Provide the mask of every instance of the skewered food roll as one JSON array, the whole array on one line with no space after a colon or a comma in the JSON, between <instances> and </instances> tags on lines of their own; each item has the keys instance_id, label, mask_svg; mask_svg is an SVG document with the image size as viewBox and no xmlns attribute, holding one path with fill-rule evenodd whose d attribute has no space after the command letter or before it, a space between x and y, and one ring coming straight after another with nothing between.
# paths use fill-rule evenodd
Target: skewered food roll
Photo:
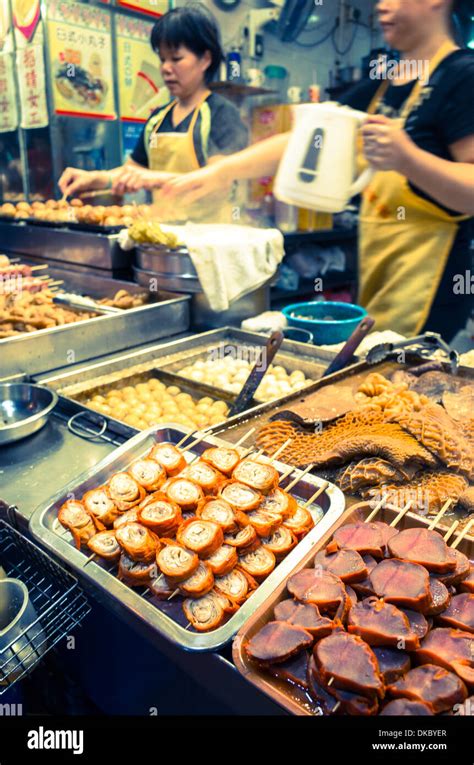
<instances>
[{"instance_id":1,"label":"skewered food roll","mask_svg":"<svg viewBox=\"0 0 474 765\"><path fill-rule=\"evenodd\" d=\"M123 552L119 559L118 576L120 580L133 587L148 585L153 577L156 573L156 564L153 560L150 562L135 561Z\"/></svg>"},{"instance_id":2,"label":"skewered food roll","mask_svg":"<svg viewBox=\"0 0 474 765\"><path fill-rule=\"evenodd\" d=\"M249 459L245 459L237 465L232 474L232 478L256 490L263 494L267 494L278 486L279 478L279 473L273 466L268 464Z\"/></svg>"},{"instance_id":3,"label":"skewered food roll","mask_svg":"<svg viewBox=\"0 0 474 765\"><path fill-rule=\"evenodd\" d=\"M234 508L243 512L248 512L255 509L261 504L263 497L261 493L246 485L233 480L229 480L220 487L219 496L228 502Z\"/></svg>"},{"instance_id":4,"label":"skewered food roll","mask_svg":"<svg viewBox=\"0 0 474 765\"><path fill-rule=\"evenodd\" d=\"M77 500L70 499L63 504L58 513L58 519L62 525L70 531L73 537L77 548L80 549L81 545L87 543L96 534L97 530L94 520L81 502Z\"/></svg>"},{"instance_id":5,"label":"skewered food roll","mask_svg":"<svg viewBox=\"0 0 474 765\"><path fill-rule=\"evenodd\" d=\"M298 537L304 536L310 529L314 527L314 521L308 509L301 506L298 506L294 513L291 517L286 519L282 524L291 531Z\"/></svg>"},{"instance_id":6,"label":"skewered food roll","mask_svg":"<svg viewBox=\"0 0 474 765\"><path fill-rule=\"evenodd\" d=\"M260 509L266 512L276 513L284 520L285 520L293 516L296 511L298 506L295 498L283 490L278 487L265 496L260 506Z\"/></svg>"},{"instance_id":7,"label":"skewered food roll","mask_svg":"<svg viewBox=\"0 0 474 765\"><path fill-rule=\"evenodd\" d=\"M177 532L176 538L178 543L198 554L202 558L209 557L214 552L223 544L224 538L222 528L216 523L195 518L191 518L181 524Z\"/></svg>"},{"instance_id":8,"label":"skewered food roll","mask_svg":"<svg viewBox=\"0 0 474 765\"><path fill-rule=\"evenodd\" d=\"M113 524L113 528L117 529L126 524L132 522L138 521L138 507L136 506L130 510L126 511L118 516L115 520Z\"/></svg>"},{"instance_id":9,"label":"skewered food roll","mask_svg":"<svg viewBox=\"0 0 474 765\"><path fill-rule=\"evenodd\" d=\"M212 592L203 597L194 599L192 598L186 599L183 604L184 614L193 627L198 631L206 631L215 629L223 622L225 615L222 605Z\"/></svg>"},{"instance_id":10,"label":"skewered food roll","mask_svg":"<svg viewBox=\"0 0 474 765\"><path fill-rule=\"evenodd\" d=\"M214 583L214 575L211 567L206 561L200 561L199 566L193 574L185 580L181 582L178 586L182 594L189 597L202 597L212 590Z\"/></svg>"},{"instance_id":11,"label":"skewered food roll","mask_svg":"<svg viewBox=\"0 0 474 765\"><path fill-rule=\"evenodd\" d=\"M257 533L261 537L269 536L275 532L280 525L280 517L271 513L264 512L259 509L246 513L238 512L238 521L244 526L249 524L254 527Z\"/></svg>"},{"instance_id":12,"label":"skewered food roll","mask_svg":"<svg viewBox=\"0 0 474 765\"><path fill-rule=\"evenodd\" d=\"M247 597L250 590L257 586L257 583L242 570L236 568L226 575L215 578L215 588L235 602L241 604Z\"/></svg>"},{"instance_id":13,"label":"skewered food roll","mask_svg":"<svg viewBox=\"0 0 474 765\"><path fill-rule=\"evenodd\" d=\"M94 535L88 542L88 547L95 553L106 560L115 561L121 556L121 548L117 541L113 530L104 530Z\"/></svg>"},{"instance_id":14,"label":"skewered food roll","mask_svg":"<svg viewBox=\"0 0 474 765\"><path fill-rule=\"evenodd\" d=\"M146 491L151 492L157 491L163 484L167 477L165 469L157 461L146 458L137 460L130 466L129 473Z\"/></svg>"},{"instance_id":15,"label":"skewered food roll","mask_svg":"<svg viewBox=\"0 0 474 765\"><path fill-rule=\"evenodd\" d=\"M120 545L132 560L140 562L149 562L155 559L156 553L160 546L160 542L157 536L149 529L139 523L133 522L125 525L115 530L116 538Z\"/></svg>"},{"instance_id":16,"label":"skewered food roll","mask_svg":"<svg viewBox=\"0 0 474 765\"><path fill-rule=\"evenodd\" d=\"M159 492L155 492L147 497L140 505L137 510L137 515L139 522L149 528L160 536L173 536L182 521L181 507L174 502L168 499L167 496Z\"/></svg>"},{"instance_id":17,"label":"skewered food roll","mask_svg":"<svg viewBox=\"0 0 474 765\"><path fill-rule=\"evenodd\" d=\"M183 511L195 511L199 503L204 497L204 493L200 486L189 479L178 476L169 481L164 488L167 497L173 502L179 505Z\"/></svg>"},{"instance_id":18,"label":"skewered food roll","mask_svg":"<svg viewBox=\"0 0 474 765\"><path fill-rule=\"evenodd\" d=\"M160 574L159 576L151 580L148 584L149 589L153 594L156 597L160 600L166 600L174 593L174 588L170 585L168 581L164 575Z\"/></svg>"},{"instance_id":19,"label":"skewered food roll","mask_svg":"<svg viewBox=\"0 0 474 765\"><path fill-rule=\"evenodd\" d=\"M220 498L204 499L197 507L196 515L204 520L212 521L218 524L223 529L224 533L230 533L237 531L238 527L233 509L226 501Z\"/></svg>"},{"instance_id":20,"label":"skewered food roll","mask_svg":"<svg viewBox=\"0 0 474 765\"><path fill-rule=\"evenodd\" d=\"M240 457L239 452L235 449L223 447L212 447L207 449L202 453L201 458L202 461L206 462L221 473L229 477L240 462Z\"/></svg>"},{"instance_id":21,"label":"skewered food roll","mask_svg":"<svg viewBox=\"0 0 474 765\"><path fill-rule=\"evenodd\" d=\"M238 557L236 548L226 544L222 544L207 560L207 562L211 568L214 575L217 576L224 576L232 571L232 570L238 562Z\"/></svg>"},{"instance_id":22,"label":"skewered food roll","mask_svg":"<svg viewBox=\"0 0 474 765\"><path fill-rule=\"evenodd\" d=\"M106 486L88 491L82 498L83 503L86 509L96 520L98 527L102 529L112 525L120 513L118 506L112 497L108 488Z\"/></svg>"},{"instance_id":23,"label":"skewered food roll","mask_svg":"<svg viewBox=\"0 0 474 765\"><path fill-rule=\"evenodd\" d=\"M195 572L199 565L199 558L197 554L185 549L181 545L174 543L164 545L157 555L156 560L158 566L161 571L167 578L170 583L176 584L185 580Z\"/></svg>"},{"instance_id":24,"label":"skewered food roll","mask_svg":"<svg viewBox=\"0 0 474 765\"><path fill-rule=\"evenodd\" d=\"M188 465L181 473L179 477L188 478L198 484L206 495L215 495L226 477L206 462L198 461Z\"/></svg>"},{"instance_id":25,"label":"skewered food roll","mask_svg":"<svg viewBox=\"0 0 474 765\"><path fill-rule=\"evenodd\" d=\"M123 512L130 509L141 502L146 497L146 491L128 472L119 472L112 476L108 484L109 493L111 498L114 502L119 510Z\"/></svg>"},{"instance_id":26,"label":"skewered food roll","mask_svg":"<svg viewBox=\"0 0 474 765\"><path fill-rule=\"evenodd\" d=\"M172 443L163 442L155 445L150 451L147 457L154 460L163 466L169 476L174 476L181 472L186 466L186 460L183 454Z\"/></svg>"},{"instance_id":27,"label":"skewered food roll","mask_svg":"<svg viewBox=\"0 0 474 765\"><path fill-rule=\"evenodd\" d=\"M235 533L226 534L224 538L224 542L229 545L242 550L248 550L254 546L259 546L260 543L254 527L249 524Z\"/></svg>"},{"instance_id":28,"label":"skewered food roll","mask_svg":"<svg viewBox=\"0 0 474 765\"><path fill-rule=\"evenodd\" d=\"M277 560L279 560L288 554L293 547L297 544L297 539L291 530L282 525L278 528L269 536L262 537L261 542L263 546L274 554Z\"/></svg>"},{"instance_id":29,"label":"skewered food roll","mask_svg":"<svg viewBox=\"0 0 474 765\"><path fill-rule=\"evenodd\" d=\"M256 550L239 556L239 565L248 573L258 581L260 581L271 573L275 567L276 563L276 559L273 553L268 549L260 545Z\"/></svg>"}]
</instances>

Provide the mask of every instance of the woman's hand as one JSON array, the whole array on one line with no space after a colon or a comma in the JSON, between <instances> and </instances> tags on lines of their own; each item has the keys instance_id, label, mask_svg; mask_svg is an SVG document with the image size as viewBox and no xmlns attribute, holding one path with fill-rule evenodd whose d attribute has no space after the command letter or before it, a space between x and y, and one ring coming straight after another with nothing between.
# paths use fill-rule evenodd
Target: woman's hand
<instances>
[{"instance_id":1,"label":"woman's hand","mask_svg":"<svg viewBox=\"0 0 474 765\"><path fill-rule=\"evenodd\" d=\"M378 170L385 171L393 170L406 175L405 169L407 162L416 146L397 120L388 118L382 115L371 115L362 128L362 133L364 141L364 153L371 166Z\"/></svg>"},{"instance_id":2,"label":"woman's hand","mask_svg":"<svg viewBox=\"0 0 474 765\"><path fill-rule=\"evenodd\" d=\"M165 184L162 190L162 195L166 198L180 197L185 204L191 204L206 196L218 192L227 192L233 180L228 177L225 166L225 161L221 161L207 166L196 171L177 176Z\"/></svg>"},{"instance_id":3,"label":"woman's hand","mask_svg":"<svg viewBox=\"0 0 474 765\"><path fill-rule=\"evenodd\" d=\"M155 171L133 164L126 164L118 173L114 174L112 189L114 193L121 194L137 192L142 189L149 190L161 188L167 182L175 178L177 174Z\"/></svg>"},{"instance_id":4,"label":"woman's hand","mask_svg":"<svg viewBox=\"0 0 474 765\"><path fill-rule=\"evenodd\" d=\"M58 185L62 193L66 196L73 196L80 192L106 188L108 181L105 173L100 171L87 171L76 168L68 167L63 173L58 181Z\"/></svg>"}]
</instances>

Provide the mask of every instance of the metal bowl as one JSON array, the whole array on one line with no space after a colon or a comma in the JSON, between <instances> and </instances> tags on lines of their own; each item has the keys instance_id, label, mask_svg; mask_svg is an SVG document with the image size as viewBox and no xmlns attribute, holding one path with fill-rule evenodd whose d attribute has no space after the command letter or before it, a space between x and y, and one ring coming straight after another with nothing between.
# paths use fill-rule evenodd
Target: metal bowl
<instances>
[{"instance_id":1,"label":"metal bowl","mask_svg":"<svg viewBox=\"0 0 474 765\"><path fill-rule=\"evenodd\" d=\"M19 440L36 432L44 426L50 413L57 403L58 397L56 393L43 386L26 383L2 383L0 387L0 446L9 443Z\"/></svg>"}]
</instances>

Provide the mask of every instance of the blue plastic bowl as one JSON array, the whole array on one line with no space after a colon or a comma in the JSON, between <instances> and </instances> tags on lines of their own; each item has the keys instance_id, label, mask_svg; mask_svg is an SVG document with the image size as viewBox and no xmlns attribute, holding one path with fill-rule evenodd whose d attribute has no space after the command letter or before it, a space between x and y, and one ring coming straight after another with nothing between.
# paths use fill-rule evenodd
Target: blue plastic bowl
<instances>
[{"instance_id":1,"label":"blue plastic bowl","mask_svg":"<svg viewBox=\"0 0 474 765\"><path fill-rule=\"evenodd\" d=\"M283 313L287 320L289 326L308 330L314 334L314 344L336 344L347 340L363 318L367 317L367 311L362 307L352 304L341 302L325 301L323 302L308 302L289 305L283 309Z\"/></svg>"}]
</instances>

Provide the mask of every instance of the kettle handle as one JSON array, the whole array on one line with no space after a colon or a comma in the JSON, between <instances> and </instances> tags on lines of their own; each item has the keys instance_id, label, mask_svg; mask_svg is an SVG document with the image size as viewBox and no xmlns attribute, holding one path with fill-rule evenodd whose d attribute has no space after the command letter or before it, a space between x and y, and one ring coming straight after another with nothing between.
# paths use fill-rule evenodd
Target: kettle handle
<instances>
[{"instance_id":1,"label":"kettle handle","mask_svg":"<svg viewBox=\"0 0 474 765\"><path fill-rule=\"evenodd\" d=\"M368 166L354 182L351 186L348 193L348 197L351 198L356 195L362 192L369 183L375 173L374 169Z\"/></svg>"}]
</instances>

